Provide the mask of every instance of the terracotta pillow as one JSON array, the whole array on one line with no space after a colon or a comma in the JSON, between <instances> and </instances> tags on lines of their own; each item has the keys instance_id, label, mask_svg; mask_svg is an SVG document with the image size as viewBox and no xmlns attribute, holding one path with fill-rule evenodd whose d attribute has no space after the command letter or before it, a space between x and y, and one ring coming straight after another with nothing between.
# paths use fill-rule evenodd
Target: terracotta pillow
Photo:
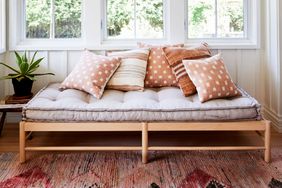
<instances>
[{"instance_id":1,"label":"terracotta pillow","mask_svg":"<svg viewBox=\"0 0 282 188\"><path fill-rule=\"evenodd\" d=\"M99 99L102 97L105 87L107 83L119 66L121 62L119 58L113 57L100 56L95 54L88 51L83 52L79 63L76 65L74 69L61 85L61 89L75 89L87 92L88 93Z\"/></svg>"},{"instance_id":2,"label":"terracotta pillow","mask_svg":"<svg viewBox=\"0 0 282 188\"><path fill-rule=\"evenodd\" d=\"M211 53L206 43L204 43L198 46L188 48L170 47L164 48L164 51L166 55L166 57L172 69L172 70L176 77L179 86L186 97L196 93L196 89L194 85L186 72L185 68L182 62L182 60L187 59L197 59L209 57L211 56Z\"/></svg>"},{"instance_id":3,"label":"terracotta pillow","mask_svg":"<svg viewBox=\"0 0 282 188\"><path fill-rule=\"evenodd\" d=\"M169 87L173 86L176 87L178 86L176 78L172 71L166 58L163 49L165 47L181 47L185 46L183 44L171 45L151 45L142 43L138 43L139 48L150 48L150 52L148 62L145 80L145 87L151 88L158 87Z\"/></svg>"},{"instance_id":4,"label":"terracotta pillow","mask_svg":"<svg viewBox=\"0 0 282 188\"><path fill-rule=\"evenodd\" d=\"M137 50L125 51L121 52L117 52L109 53L108 55L112 57L119 57L123 60L121 60L121 65L108 83L107 86L108 88L113 89L125 91L140 90L144 90L144 83L146 72L148 56L149 56L149 49L139 49Z\"/></svg>"},{"instance_id":5,"label":"terracotta pillow","mask_svg":"<svg viewBox=\"0 0 282 188\"><path fill-rule=\"evenodd\" d=\"M216 55L210 58L199 60L184 60L183 63L188 74L195 85L197 89L200 101L203 102L214 99L232 97L241 95L240 91L237 88L233 82L224 64L221 54Z\"/></svg>"}]
</instances>

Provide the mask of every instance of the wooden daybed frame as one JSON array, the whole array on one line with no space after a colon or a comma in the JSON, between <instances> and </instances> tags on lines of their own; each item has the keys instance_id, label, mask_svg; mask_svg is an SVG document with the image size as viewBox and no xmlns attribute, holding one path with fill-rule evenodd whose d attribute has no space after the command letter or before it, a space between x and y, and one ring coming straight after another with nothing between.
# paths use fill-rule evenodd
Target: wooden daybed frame
<instances>
[{"instance_id":1,"label":"wooden daybed frame","mask_svg":"<svg viewBox=\"0 0 282 188\"><path fill-rule=\"evenodd\" d=\"M247 121L225 122L151 122L138 123L136 122L118 123L56 123L30 122L22 121L20 124L20 162L22 163L26 161L26 152L29 151L134 151L142 151L142 163L148 163L148 151L165 150L173 150L177 151L188 150L264 150L264 158L265 162L269 162L271 157L271 148L270 144L271 134L271 122L266 120L262 120L260 121ZM52 147L28 147L26 144L26 133L29 132L97 132L102 131L108 132L111 131L138 131L142 132L142 146L131 147L82 147L60 147L56 146ZM264 141L264 146L215 146L199 147L195 146L183 147L149 146L148 133L152 131L255 131L261 136Z\"/></svg>"}]
</instances>

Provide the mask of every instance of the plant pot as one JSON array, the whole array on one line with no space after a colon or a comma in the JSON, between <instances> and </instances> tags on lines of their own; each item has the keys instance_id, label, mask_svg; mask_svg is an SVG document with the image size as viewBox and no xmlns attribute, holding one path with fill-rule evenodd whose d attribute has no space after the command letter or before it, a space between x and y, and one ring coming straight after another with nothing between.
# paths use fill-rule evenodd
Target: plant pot
<instances>
[{"instance_id":1,"label":"plant pot","mask_svg":"<svg viewBox=\"0 0 282 188\"><path fill-rule=\"evenodd\" d=\"M32 90L33 80L32 80L25 78L20 81L16 80L18 79L13 78L12 81L14 89L15 94L13 95L16 96L27 96L32 95L31 90Z\"/></svg>"}]
</instances>

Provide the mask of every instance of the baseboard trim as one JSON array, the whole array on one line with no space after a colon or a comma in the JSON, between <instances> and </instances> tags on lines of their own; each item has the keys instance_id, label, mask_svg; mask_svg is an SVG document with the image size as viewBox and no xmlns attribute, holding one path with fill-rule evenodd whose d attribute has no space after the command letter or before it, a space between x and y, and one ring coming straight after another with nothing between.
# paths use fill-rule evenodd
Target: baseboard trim
<instances>
[{"instance_id":1,"label":"baseboard trim","mask_svg":"<svg viewBox=\"0 0 282 188\"><path fill-rule=\"evenodd\" d=\"M265 118L266 119L271 121L274 129L280 133L282 133L282 116L279 115L267 107L263 107L262 111L263 115Z\"/></svg>"}]
</instances>

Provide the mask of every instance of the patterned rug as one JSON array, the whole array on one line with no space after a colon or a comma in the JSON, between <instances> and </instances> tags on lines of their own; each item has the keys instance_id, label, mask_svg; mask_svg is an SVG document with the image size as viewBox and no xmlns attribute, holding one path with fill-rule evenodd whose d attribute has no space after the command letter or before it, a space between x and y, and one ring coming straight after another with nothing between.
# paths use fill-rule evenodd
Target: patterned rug
<instances>
[{"instance_id":1,"label":"patterned rug","mask_svg":"<svg viewBox=\"0 0 282 188\"><path fill-rule=\"evenodd\" d=\"M12 153L6 153L0 154L0 188L20 188L24 187L49 188L73 187L104 188L118 187L125 188L164 188L168 187L173 188L191 188L195 187L199 188L248 187L258 188L263 187L280 188L282 177L282 150L273 151L273 162L269 165L262 160L262 152L257 151L251 152L214 152L210 151L202 152L151 152L149 156L153 159L146 165L141 163L141 154L137 152L107 152L85 153L55 154L33 154L25 164L18 164L18 154Z\"/></svg>"}]
</instances>

